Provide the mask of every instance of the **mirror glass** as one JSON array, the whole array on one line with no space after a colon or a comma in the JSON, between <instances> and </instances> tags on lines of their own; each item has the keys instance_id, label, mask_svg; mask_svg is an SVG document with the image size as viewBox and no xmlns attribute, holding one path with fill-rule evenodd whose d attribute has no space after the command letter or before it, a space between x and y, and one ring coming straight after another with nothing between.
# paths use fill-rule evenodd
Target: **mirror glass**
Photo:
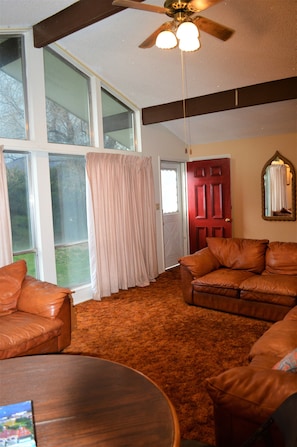
<instances>
[{"instance_id":1,"label":"mirror glass","mask_svg":"<svg viewBox=\"0 0 297 447\"><path fill-rule=\"evenodd\" d=\"M290 161L284 157L277 151L265 165L262 170L262 217L266 220L296 220L296 175L294 167Z\"/></svg>"}]
</instances>

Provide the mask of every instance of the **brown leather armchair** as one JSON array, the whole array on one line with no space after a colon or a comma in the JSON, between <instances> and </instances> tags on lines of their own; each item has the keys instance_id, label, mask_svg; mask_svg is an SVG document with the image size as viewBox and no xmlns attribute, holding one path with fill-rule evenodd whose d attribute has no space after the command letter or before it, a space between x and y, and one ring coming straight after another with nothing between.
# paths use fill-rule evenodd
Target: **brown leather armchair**
<instances>
[{"instance_id":1,"label":"brown leather armchair","mask_svg":"<svg viewBox=\"0 0 297 447\"><path fill-rule=\"evenodd\" d=\"M68 346L71 340L72 300L71 290L39 280L25 274L27 270L25 261L21 260L0 269L0 359L26 355L52 353L59 352Z\"/></svg>"}]
</instances>

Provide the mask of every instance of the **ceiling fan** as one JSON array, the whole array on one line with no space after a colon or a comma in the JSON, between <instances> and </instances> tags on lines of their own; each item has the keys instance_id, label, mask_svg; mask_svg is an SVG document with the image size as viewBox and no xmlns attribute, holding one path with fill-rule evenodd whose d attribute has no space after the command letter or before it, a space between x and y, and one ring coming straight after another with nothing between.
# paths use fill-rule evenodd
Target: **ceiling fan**
<instances>
[{"instance_id":1,"label":"ceiling fan","mask_svg":"<svg viewBox=\"0 0 297 447\"><path fill-rule=\"evenodd\" d=\"M140 2L136 0L113 0L112 5L128 8L137 9L150 12L165 14L173 19L172 21L164 23L157 29L145 40L138 46L141 48L150 48L155 45L158 35L164 31L175 31L180 24L184 22L192 22L198 29L207 33L223 41L228 40L235 31L207 18L200 16L199 13L223 0L166 0L163 7Z\"/></svg>"}]
</instances>

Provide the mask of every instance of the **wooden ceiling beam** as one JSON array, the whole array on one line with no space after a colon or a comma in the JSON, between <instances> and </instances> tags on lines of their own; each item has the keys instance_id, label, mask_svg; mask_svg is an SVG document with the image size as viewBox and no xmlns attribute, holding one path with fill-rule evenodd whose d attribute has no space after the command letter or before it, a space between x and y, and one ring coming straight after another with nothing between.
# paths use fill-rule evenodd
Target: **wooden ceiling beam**
<instances>
[{"instance_id":1,"label":"wooden ceiling beam","mask_svg":"<svg viewBox=\"0 0 297 447\"><path fill-rule=\"evenodd\" d=\"M185 116L188 117L195 116L241 108L282 101L289 100L297 98L297 77L293 77L284 79L262 83L207 95L187 99L184 101L181 100L164 104L147 107L142 109L142 121L144 125L160 123L172 120L181 119Z\"/></svg>"},{"instance_id":2,"label":"wooden ceiling beam","mask_svg":"<svg viewBox=\"0 0 297 447\"><path fill-rule=\"evenodd\" d=\"M112 0L80 0L68 7L49 17L34 25L33 28L34 45L37 49L43 47L71 34L121 11L126 8L124 8L112 5ZM144 0L136 0L135 1L141 2Z\"/></svg>"}]
</instances>

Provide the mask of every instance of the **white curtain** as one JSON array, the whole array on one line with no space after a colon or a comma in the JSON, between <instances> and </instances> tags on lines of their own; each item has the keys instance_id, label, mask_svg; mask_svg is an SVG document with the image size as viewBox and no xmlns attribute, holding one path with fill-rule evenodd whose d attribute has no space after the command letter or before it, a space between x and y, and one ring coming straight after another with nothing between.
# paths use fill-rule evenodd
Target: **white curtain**
<instances>
[{"instance_id":1,"label":"white curtain","mask_svg":"<svg viewBox=\"0 0 297 447\"><path fill-rule=\"evenodd\" d=\"M273 164L269 166L270 191L271 205L271 211L276 212L288 208L287 193L287 184L286 186L287 178L287 170L285 164Z\"/></svg>"},{"instance_id":2,"label":"white curtain","mask_svg":"<svg viewBox=\"0 0 297 447\"><path fill-rule=\"evenodd\" d=\"M4 160L3 146L0 146L0 267L8 264L13 262L12 235L11 228L10 215L8 195L7 180L6 173L6 168Z\"/></svg>"},{"instance_id":3,"label":"white curtain","mask_svg":"<svg viewBox=\"0 0 297 447\"><path fill-rule=\"evenodd\" d=\"M89 243L93 297L98 300L117 292L121 289L137 286L141 287L146 286L158 276L157 262L156 239L155 206L154 189L151 158L131 155L89 153L86 157L86 165L89 193L88 201L89 235Z\"/></svg>"}]
</instances>

